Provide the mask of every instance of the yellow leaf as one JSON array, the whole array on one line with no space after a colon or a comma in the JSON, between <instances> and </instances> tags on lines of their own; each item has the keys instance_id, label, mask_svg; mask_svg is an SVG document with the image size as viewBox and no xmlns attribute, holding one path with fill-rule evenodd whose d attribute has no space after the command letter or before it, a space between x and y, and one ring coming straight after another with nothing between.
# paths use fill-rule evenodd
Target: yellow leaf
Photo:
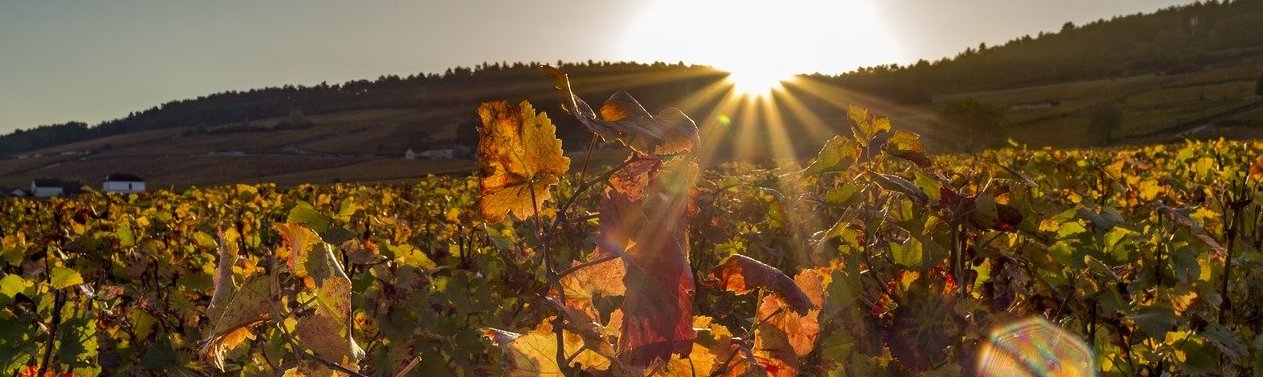
<instances>
[{"instance_id":1,"label":"yellow leaf","mask_svg":"<svg viewBox=\"0 0 1263 377\"><path fill-rule=\"evenodd\" d=\"M559 182L559 177L568 171L571 160L563 155L561 140L556 137L556 128L544 112L537 114L531 105L524 100L519 106L511 106L506 101L484 103L477 109L483 123L477 128L480 138L477 157L481 178L480 183L481 195L478 201L478 206L483 217L489 221L502 221L510 212L520 220L537 214L544 215L543 203L551 198L550 187Z\"/></svg>"},{"instance_id":2,"label":"yellow leaf","mask_svg":"<svg viewBox=\"0 0 1263 377\"><path fill-rule=\"evenodd\" d=\"M507 368L504 375L516 377L563 376L556 361L557 343L550 320L545 320L535 329L525 334L521 334L490 328L482 328L484 335L503 351L507 360ZM610 360L590 350L584 350L571 361L571 366L591 371L600 371L610 369ZM572 353L584 346L582 337L566 330L563 337L566 356Z\"/></svg>"}]
</instances>

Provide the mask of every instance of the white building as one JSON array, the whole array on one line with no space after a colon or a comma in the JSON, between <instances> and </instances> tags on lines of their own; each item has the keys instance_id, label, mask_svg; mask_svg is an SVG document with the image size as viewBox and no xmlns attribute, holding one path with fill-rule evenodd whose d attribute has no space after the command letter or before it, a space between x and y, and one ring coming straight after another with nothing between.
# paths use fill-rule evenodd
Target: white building
<instances>
[{"instance_id":1,"label":"white building","mask_svg":"<svg viewBox=\"0 0 1263 377\"><path fill-rule=\"evenodd\" d=\"M71 181L63 181L56 179L36 179L32 181L30 193L35 197L49 197L71 195L76 195L80 193L82 187L82 183Z\"/></svg>"},{"instance_id":2,"label":"white building","mask_svg":"<svg viewBox=\"0 0 1263 377\"><path fill-rule=\"evenodd\" d=\"M116 173L107 176L102 187L102 192L109 193L139 193L145 191L145 183L143 179L131 174L127 174Z\"/></svg>"},{"instance_id":3,"label":"white building","mask_svg":"<svg viewBox=\"0 0 1263 377\"><path fill-rule=\"evenodd\" d=\"M427 159L468 159L471 153L471 148L463 145L455 144L444 144L435 146L428 150L424 151L419 154L419 157Z\"/></svg>"}]
</instances>

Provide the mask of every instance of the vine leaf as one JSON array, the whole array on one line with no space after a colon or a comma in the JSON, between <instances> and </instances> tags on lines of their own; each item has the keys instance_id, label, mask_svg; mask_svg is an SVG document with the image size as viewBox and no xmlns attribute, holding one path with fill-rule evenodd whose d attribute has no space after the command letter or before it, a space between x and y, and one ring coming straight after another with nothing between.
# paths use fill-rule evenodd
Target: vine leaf
<instances>
[{"instance_id":1,"label":"vine leaf","mask_svg":"<svg viewBox=\"0 0 1263 377\"><path fill-rule=\"evenodd\" d=\"M797 290L810 300L811 309L802 314L791 310L792 306L781 296L771 295L764 297L757 309L757 318L766 318L756 329L754 348L757 362L765 368L772 376L796 376L802 359L808 356L815 348L821 329L819 317L825 298L825 289L830 283L829 271L822 269L807 269L796 275L793 281Z\"/></svg>"},{"instance_id":2,"label":"vine leaf","mask_svg":"<svg viewBox=\"0 0 1263 377\"><path fill-rule=\"evenodd\" d=\"M567 75L554 67L544 66L543 70L553 76L557 82L556 88L560 91L563 106L585 127L599 136L606 142L618 141L642 155L667 155L689 151L700 142L700 135L695 122L680 110L673 108L667 108L660 111L657 117L652 116L637 100L624 90L620 90L611 96L601 107L598 114L583 100L573 92Z\"/></svg>"},{"instance_id":3,"label":"vine leaf","mask_svg":"<svg viewBox=\"0 0 1263 377\"><path fill-rule=\"evenodd\" d=\"M870 114L869 110L861 106L852 104L848 108L847 114L851 124L853 133L856 140L867 142L874 140L883 134L891 131L891 124L889 118L882 116L875 116Z\"/></svg>"},{"instance_id":4,"label":"vine leaf","mask_svg":"<svg viewBox=\"0 0 1263 377\"><path fill-rule=\"evenodd\" d=\"M886 336L886 342L893 357L902 365L914 371L926 371L932 369L948 357L948 347L952 344L954 336L961 330L961 322L954 310L956 299L951 293L953 284L933 274L916 277L912 274L905 274L905 278L912 277L916 280L911 282L898 300L899 306L892 311L892 321Z\"/></svg>"},{"instance_id":5,"label":"vine leaf","mask_svg":"<svg viewBox=\"0 0 1263 377\"><path fill-rule=\"evenodd\" d=\"M51 269L49 281L52 288L60 290L85 283L79 272L70 268L61 266L57 266Z\"/></svg>"},{"instance_id":6,"label":"vine leaf","mask_svg":"<svg viewBox=\"0 0 1263 377\"><path fill-rule=\"evenodd\" d=\"M1156 203L1155 206L1159 212L1165 214L1169 219L1186 228L1195 236L1209 246L1217 258L1225 258L1228 250L1207 233L1204 228L1188 215L1194 209L1190 208L1175 208Z\"/></svg>"},{"instance_id":7,"label":"vine leaf","mask_svg":"<svg viewBox=\"0 0 1263 377\"><path fill-rule=\"evenodd\" d=\"M873 172L870 175L874 178L874 182L883 188L887 190L897 191L903 193L920 204L928 203L930 197L924 192L914 183L896 175Z\"/></svg>"},{"instance_id":8,"label":"vine leaf","mask_svg":"<svg viewBox=\"0 0 1263 377\"><path fill-rule=\"evenodd\" d=\"M302 280L308 289L316 289L321 280L333 273L329 258L324 258L323 249L328 247L317 234L309 228L301 225L289 223L278 223L273 226L284 241L284 247L277 249L285 254L288 267L293 274ZM331 262L337 263L335 259Z\"/></svg>"},{"instance_id":9,"label":"vine leaf","mask_svg":"<svg viewBox=\"0 0 1263 377\"><path fill-rule=\"evenodd\" d=\"M669 362L672 355L688 356L696 335L691 325L694 281L688 259L687 217L696 209L693 205L693 182L697 177L697 167L693 162L674 162L649 169L635 179L622 179L607 189L601 201L600 230L597 254L617 253L622 251L624 298L622 309L626 319L623 323L619 340L620 359L623 365L633 370L641 370L660 362ZM633 200L630 194L638 195L638 200Z\"/></svg>"},{"instance_id":10,"label":"vine leaf","mask_svg":"<svg viewBox=\"0 0 1263 377\"><path fill-rule=\"evenodd\" d=\"M806 168L800 173L804 177L808 177L817 175L825 172L845 169L856 160L859 154L859 148L857 144L848 138L841 136L835 136L827 141L818 154L816 159Z\"/></svg>"},{"instance_id":11,"label":"vine leaf","mask_svg":"<svg viewBox=\"0 0 1263 377\"><path fill-rule=\"evenodd\" d=\"M731 256L718 266L711 269L709 274L718 281L717 285L721 288L739 294L745 294L759 288L768 289L781 297L793 311L801 315L807 315L808 311L817 307L792 279L776 268L745 256L737 254Z\"/></svg>"},{"instance_id":12,"label":"vine leaf","mask_svg":"<svg viewBox=\"0 0 1263 377\"><path fill-rule=\"evenodd\" d=\"M503 220L510 212L518 219L525 219L536 214L549 215L544 209L543 203L551 198L550 187L559 182L559 177L569 171L570 159L563 155L562 142L556 136L556 129L546 114L536 112L528 102L523 101L517 107L502 101L484 103L479 106L478 113L482 122L477 128L480 138L477 155L480 177L480 195L478 205L481 214L486 220L494 222Z\"/></svg>"},{"instance_id":13,"label":"vine leaf","mask_svg":"<svg viewBox=\"0 0 1263 377\"><path fill-rule=\"evenodd\" d=\"M1247 345L1235 334L1230 330L1224 326L1216 323L1211 323L1201 333L1210 343L1219 349L1226 356L1233 359L1241 359L1249 356L1249 351Z\"/></svg>"},{"instance_id":14,"label":"vine leaf","mask_svg":"<svg viewBox=\"0 0 1263 377\"><path fill-rule=\"evenodd\" d=\"M303 347L310 350L323 359L333 361L345 367L354 368L357 362L364 357L364 353L352 338L349 318L351 311L351 281L343 277L331 277L323 280L315 293L315 309L312 315L299 318L295 326L295 331Z\"/></svg>"},{"instance_id":15,"label":"vine leaf","mask_svg":"<svg viewBox=\"0 0 1263 377\"><path fill-rule=\"evenodd\" d=\"M273 313L272 306L279 300L273 292L274 282L271 275L261 275L250 276L234 294L222 296L220 303L213 302L207 309L206 313L210 323L210 335L202 342L201 353L211 359L212 364L222 371L224 367L224 357L227 352L244 340L255 338L251 328L271 318Z\"/></svg>"},{"instance_id":16,"label":"vine leaf","mask_svg":"<svg viewBox=\"0 0 1263 377\"><path fill-rule=\"evenodd\" d=\"M221 240L218 246L218 251L219 257L213 279L214 290L211 301L211 306L226 304L226 299L234 294L236 289L236 285L233 279L233 267L238 259L238 253L236 241L238 238L236 230L231 229L228 231L221 231L219 234Z\"/></svg>"},{"instance_id":17,"label":"vine leaf","mask_svg":"<svg viewBox=\"0 0 1263 377\"><path fill-rule=\"evenodd\" d=\"M504 375L514 377L557 376L563 375L555 358L557 347L556 340L551 323L553 321L545 320L535 329L525 334L521 334L493 328L482 328L483 335L504 352L507 364ZM590 371L608 370L611 364L609 359L585 348L571 362L570 366L581 366ZM563 345L567 355L580 350L584 345L583 337L568 331L563 331Z\"/></svg>"},{"instance_id":18,"label":"vine leaf","mask_svg":"<svg viewBox=\"0 0 1263 377\"><path fill-rule=\"evenodd\" d=\"M923 145L920 140L920 136L916 133L904 130L897 130L884 145L884 149L886 153L892 156L910 161L922 168L929 167L932 162L927 156Z\"/></svg>"}]
</instances>

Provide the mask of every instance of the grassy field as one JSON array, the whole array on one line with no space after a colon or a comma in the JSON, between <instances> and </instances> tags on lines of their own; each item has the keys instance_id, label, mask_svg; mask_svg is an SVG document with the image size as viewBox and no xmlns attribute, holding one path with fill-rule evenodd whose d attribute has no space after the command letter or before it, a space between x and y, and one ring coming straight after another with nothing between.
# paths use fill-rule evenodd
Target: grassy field
<instances>
[{"instance_id":1,"label":"grassy field","mask_svg":"<svg viewBox=\"0 0 1263 377\"><path fill-rule=\"evenodd\" d=\"M1113 136L1119 143L1138 144L1169 142L1184 136L1207 138L1223 136L1253 138L1258 136L1257 129L1263 122L1263 98L1254 94L1256 82L1263 73L1263 61L1213 68L1182 74L1136 76L997 91L957 94L939 97L944 101L970 98L1011 107L1005 117L1010 135L1017 141L1035 146L1100 146L1106 142L1103 130L1093 128L1090 122L1090 113L1101 107L1115 107L1122 112L1122 123ZM1052 103L1050 107L1020 109L1014 105Z\"/></svg>"}]
</instances>

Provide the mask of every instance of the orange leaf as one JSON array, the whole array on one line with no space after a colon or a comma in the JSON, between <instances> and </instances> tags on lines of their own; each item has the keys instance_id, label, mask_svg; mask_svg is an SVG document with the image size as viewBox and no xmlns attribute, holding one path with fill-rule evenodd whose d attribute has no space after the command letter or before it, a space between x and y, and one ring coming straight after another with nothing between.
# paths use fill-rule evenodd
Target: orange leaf
<instances>
[{"instance_id":1,"label":"orange leaf","mask_svg":"<svg viewBox=\"0 0 1263 377\"><path fill-rule=\"evenodd\" d=\"M720 287L738 294L746 294L754 289L761 288L768 289L783 298L794 311L801 315L806 315L809 310L817 307L792 279L776 268L742 255L733 255L720 265L710 269L710 275L718 280Z\"/></svg>"},{"instance_id":2,"label":"orange leaf","mask_svg":"<svg viewBox=\"0 0 1263 377\"><path fill-rule=\"evenodd\" d=\"M812 309L801 315L789 309L790 305L779 296L772 295L764 297L757 310L757 318L764 319L757 328L755 337L756 343L754 348L758 363L767 369L770 376L797 376L797 367L801 362L814 348L821 329L819 319L820 309ZM830 281L829 271L825 269L808 269L799 273L793 281L797 288L810 302L816 308L823 307L825 289Z\"/></svg>"},{"instance_id":3,"label":"orange leaf","mask_svg":"<svg viewBox=\"0 0 1263 377\"><path fill-rule=\"evenodd\" d=\"M524 101L519 106L511 106L505 101L481 103L477 111L483 123L477 128L480 137L477 158L481 178L480 183L481 194L478 204L482 216L489 221L502 221L510 212L519 219L525 219L538 213L545 216L543 203L551 198L550 187L559 182L559 177L568 171L571 160L563 155L561 140L556 137L556 129L545 113L537 113L528 102Z\"/></svg>"}]
</instances>

